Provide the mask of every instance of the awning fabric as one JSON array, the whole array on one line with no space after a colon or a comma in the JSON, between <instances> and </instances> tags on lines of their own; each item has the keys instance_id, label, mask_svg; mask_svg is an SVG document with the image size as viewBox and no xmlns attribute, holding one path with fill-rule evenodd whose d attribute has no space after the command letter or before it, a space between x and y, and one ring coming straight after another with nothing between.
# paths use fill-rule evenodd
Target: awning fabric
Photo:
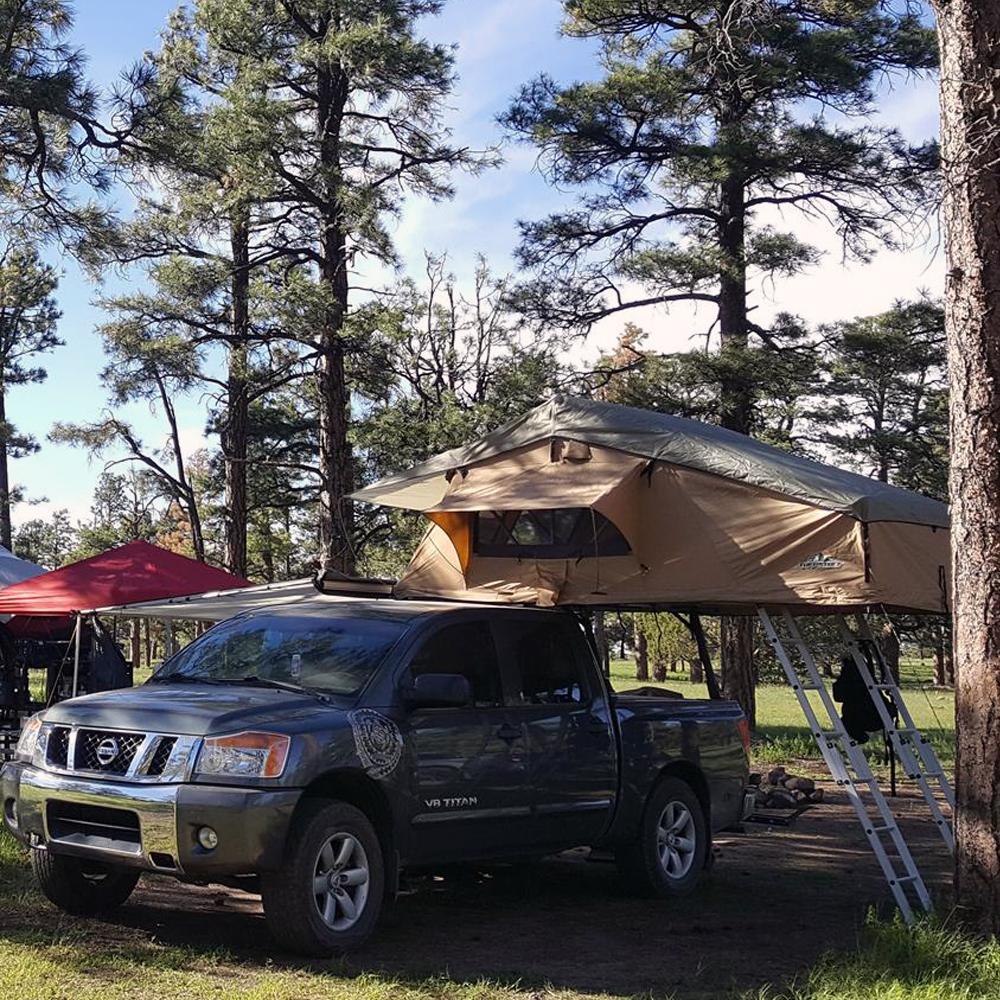
<instances>
[{"instance_id":1,"label":"awning fabric","mask_svg":"<svg viewBox=\"0 0 1000 1000\"><path fill-rule=\"evenodd\" d=\"M208 591L248 586L249 582L237 576L142 541L136 541L0 590L0 615L59 616L106 606L173 597Z\"/></svg>"},{"instance_id":2,"label":"awning fabric","mask_svg":"<svg viewBox=\"0 0 1000 1000\"><path fill-rule=\"evenodd\" d=\"M586 400L555 399L466 448L456 449L356 493L353 498L423 511L432 524L396 588L397 596L611 607L676 607L748 611L761 604L812 610L880 605L896 609L940 612L947 609L950 555L947 507L933 499L775 449L746 437L692 420ZM629 552L603 555L582 545L572 558L539 558L539 546L511 537L509 552L492 541L478 550L477 529L485 516L507 515L505 523L515 524L517 512L562 509L597 511L626 538Z\"/></svg>"},{"instance_id":3,"label":"awning fabric","mask_svg":"<svg viewBox=\"0 0 1000 1000\"><path fill-rule=\"evenodd\" d=\"M319 593L310 578L292 581L254 586L231 590L215 591L167 599L93 609L102 617L143 618L170 620L187 620L213 622L222 621L244 612L267 608L286 607L307 601L314 604L318 601L340 602L345 599Z\"/></svg>"}]
</instances>

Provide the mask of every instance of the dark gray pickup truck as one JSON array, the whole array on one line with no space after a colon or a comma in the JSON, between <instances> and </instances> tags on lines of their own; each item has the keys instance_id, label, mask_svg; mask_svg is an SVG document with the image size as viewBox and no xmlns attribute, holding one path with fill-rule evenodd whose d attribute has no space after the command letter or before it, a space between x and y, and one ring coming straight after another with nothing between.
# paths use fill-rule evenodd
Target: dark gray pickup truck
<instances>
[{"instance_id":1,"label":"dark gray pickup truck","mask_svg":"<svg viewBox=\"0 0 1000 1000\"><path fill-rule=\"evenodd\" d=\"M4 821L31 850L33 869L48 899L72 913L93 913L124 903L143 871L260 891L268 924L280 945L307 955L329 955L357 947L373 932L384 900L392 898L402 873L460 861L529 858L584 845L609 849L638 891L665 897L691 890L710 860L712 832L740 821L747 777L746 727L739 708L731 703L612 693L598 668L584 630L570 612L398 601L318 601L251 613L220 623L175 656L141 687L86 696L48 708L26 724L15 759L1 772Z\"/></svg>"}]
</instances>

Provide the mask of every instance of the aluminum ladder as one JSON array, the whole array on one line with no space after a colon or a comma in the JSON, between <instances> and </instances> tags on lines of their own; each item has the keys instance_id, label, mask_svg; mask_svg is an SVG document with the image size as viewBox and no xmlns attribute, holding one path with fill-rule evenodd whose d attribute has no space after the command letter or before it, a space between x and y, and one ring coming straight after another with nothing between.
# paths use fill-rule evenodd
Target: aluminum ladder
<instances>
[{"instance_id":1,"label":"aluminum ladder","mask_svg":"<svg viewBox=\"0 0 1000 1000\"><path fill-rule=\"evenodd\" d=\"M938 830L950 852L954 854L955 846L954 835L951 822L944 814L931 783L936 782L937 788L953 812L956 798L953 789L930 742L918 729L904 700L898 685L884 665L881 652L864 615L855 614L857 634L851 630L842 616L838 616L838 626L846 648L852 657L863 681L871 694L886 732L907 777L916 782L927 804ZM882 667L884 679L880 681L872 676L862 643L870 650ZM887 694L898 709L900 720L894 720L878 693Z\"/></svg>"},{"instance_id":2,"label":"aluminum ladder","mask_svg":"<svg viewBox=\"0 0 1000 1000\"><path fill-rule=\"evenodd\" d=\"M787 608L767 610L759 606L758 613L767 638L791 685L825 762L838 787L844 791L853 807L905 921L909 924L915 921L914 906L931 913L932 900L893 813L860 745L847 733L835 702L821 675L812 652L804 640L794 617ZM842 638L851 637L850 655L865 661L863 652L841 616L837 616ZM828 717L828 724L822 724L808 692L816 693ZM782 639L774 619L782 624L799 662L798 667ZM872 697L882 704L877 690L869 686ZM863 676L871 677L865 662Z\"/></svg>"}]
</instances>

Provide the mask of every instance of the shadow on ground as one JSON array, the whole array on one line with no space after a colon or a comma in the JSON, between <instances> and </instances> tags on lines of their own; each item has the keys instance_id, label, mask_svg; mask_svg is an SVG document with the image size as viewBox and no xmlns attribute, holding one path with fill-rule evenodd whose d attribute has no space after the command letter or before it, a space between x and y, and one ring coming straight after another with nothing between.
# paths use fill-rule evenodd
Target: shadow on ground
<instances>
[{"instance_id":1,"label":"shadow on ground","mask_svg":"<svg viewBox=\"0 0 1000 1000\"><path fill-rule=\"evenodd\" d=\"M404 980L444 979L459 982L493 981L592 992L708 997L785 981L808 968L829 948L853 948L869 907L887 904L888 890L847 800L826 790L830 801L803 816L792 829L750 828L750 834L720 836L717 864L695 896L669 902L633 899L620 884L614 866L571 856L525 867L504 867L448 873L416 882L414 891L386 910L379 935L364 951L343 962L310 964L312 971L345 974L374 973ZM255 897L223 889L180 886L168 879L149 878L142 883L129 904L103 923L71 921L109 949L132 947L139 939L207 951L224 950L250 965L279 961ZM902 826L932 887L944 895L951 862L919 799L897 799ZM24 938L4 921L0 935Z\"/></svg>"}]
</instances>

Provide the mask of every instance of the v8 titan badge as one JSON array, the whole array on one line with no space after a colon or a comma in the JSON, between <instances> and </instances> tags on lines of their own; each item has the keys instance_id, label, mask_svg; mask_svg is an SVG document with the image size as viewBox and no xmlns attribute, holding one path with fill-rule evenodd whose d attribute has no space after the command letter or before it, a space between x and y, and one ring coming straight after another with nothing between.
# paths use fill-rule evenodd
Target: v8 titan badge
<instances>
[{"instance_id":1,"label":"v8 titan badge","mask_svg":"<svg viewBox=\"0 0 1000 1000\"><path fill-rule=\"evenodd\" d=\"M403 744L401 732L393 721L380 713L370 709L358 709L348 713L358 755L368 775L377 779L386 777L393 772L401 759Z\"/></svg>"}]
</instances>

